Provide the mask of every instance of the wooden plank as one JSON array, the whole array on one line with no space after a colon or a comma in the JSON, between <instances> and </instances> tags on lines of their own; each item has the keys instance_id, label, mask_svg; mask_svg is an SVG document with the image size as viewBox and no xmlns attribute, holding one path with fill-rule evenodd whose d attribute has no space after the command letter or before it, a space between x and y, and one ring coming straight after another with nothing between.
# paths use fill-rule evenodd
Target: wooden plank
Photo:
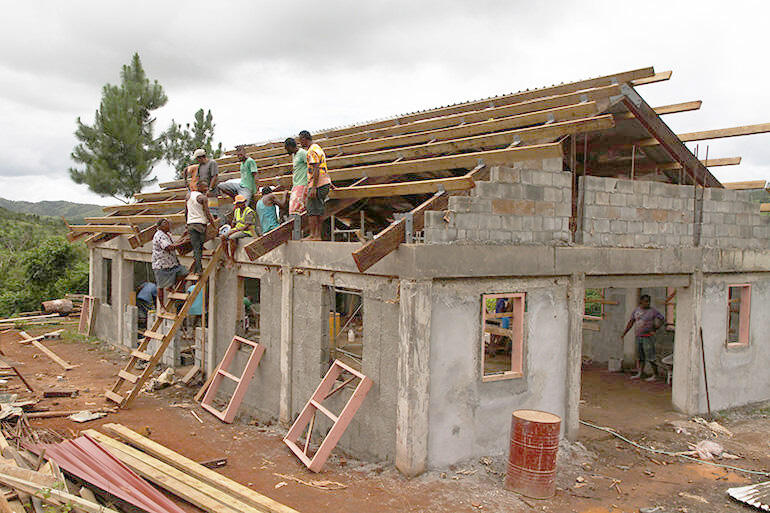
<instances>
[{"instance_id":1,"label":"wooden plank","mask_svg":"<svg viewBox=\"0 0 770 513\"><path fill-rule=\"evenodd\" d=\"M0 319L0 323L4 323L21 322L25 321L34 320L47 319L55 317L60 317L59 313L54 313L50 314L29 316Z\"/></svg>"},{"instance_id":2,"label":"wooden plank","mask_svg":"<svg viewBox=\"0 0 770 513\"><path fill-rule=\"evenodd\" d=\"M352 256L360 272L364 272L376 263L396 249L405 239L406 222L404 218L392 223L389 227L378 233L372 241L367 242L364 246L353 252ZM445 210L448 206L448 195L444 192L435 195L411 211L413 218L413 225L415 230L422 230L424 226L424 220L425 212L432 210Z\"/></svg>"},{"instance_id":3,"label":"wooden plank","mask_svg":"<svg viewBox=\"0 0 770 513\"><path fill-rule=\"evenodd\" d=\"M677 137L684 142L690 142L713 139L733 137L750 135L761 134L770 132L770 123L762 123L764 124L746 125L742 126L710 130L677 134ZM656 138L649 138L637 142L636 145L640 147L651 146L659 144Z\"/></svg>"},{"instance_id":4,"label":"wooden plank","mask_svg":"<svg viewBox=\"0 0 770 513\"><path fill-rule=\"evenodd\" d=\"M765 180L757 180L755 181L727 182L722 182L722 184L726 189L737 190L747 190L766 189L769 183Z\"/></svg>"},{"instance_id":5,"label":"wooden plank","mask_svg":"<svg viewBox=\"0 0 770 513\"><path fill-rule=\"evenodd\" d=\"M32 495L47 503L56 505L61 504L68 504L76 510L80 510L86 513L120 513L113 509L99 505L86 500L78 496L64 492L52 487L47 487L39 483L18 478L0 473L0 482L6 485Z\"/></svg>"},{"instance_id":6,"label":"wooden plank","mask_svg":"<svg viewBox=\"0 0 770 513\"><path fill-rule=\"evenodd\" d=\"M462 176L458 177L395 183L355 187L334 188L329 194L329 199L359 199L375 197L385 197L436 193L442 188L447 191L462 191L471 189L476 186L474 180L469 177Z\"/></svg>"},{"instance_id":7,"label":"wooden plank","mask_svg":"<svg viewBox=\"0 0 770 513\"><path fill-rule=\"evenodd\" d=\"M196 462L181 455L162 445L140 435L120 424L106 424L101 427L108 433L121 439L138 448L143 452L167 464L180 470L186 474L218 489L253 507L269 513L298 513L294 510L221 475L216 472L201 465Z\"/></svg>"},{"instance_id":8,"label":"wooden plank","mask_svg":"<svg viewBox=\"0 0 770 513\"><path fill-rule=\"evenodd\" d=\"M672 75L672 71L663 71L665 72L660 72L648 77L643 78L635 79L630 82L632 86L637 86L660 82L669 80Z\"/></svg>"},{"instance_id":9,"label":"wooden plank","mask_svg":"<svg viewBox=\"0 0 770 513\"><path fill-rule=\"evenodd\" d=\"M497 326L487 324L484 327L484 331L491 334L510 337L514 341L515 334L514 330L501 328ZM513 315L512 311L511 313L512 317Z\"/></svg>"},{"instance_id":10,"label":"wooden plank","mask_svg":"<svg viewBox=\"0 0 770 513\"><path fill-rule=\"evenodd\" d=\"M166 219L172 224L181 224L185 222L186 218L184 212L179 212L172 214L131 215L96 217L85 218L85 222L116 224L123 224L127 223L132 224L139 224L154 223L161 219Z\"/></svg>"},{"instance_id":11,"label":"wooden plank","mask_svg":"<svg viewBox=\"0 0 770 513\"><path fill-rule=\"evenodd\" d=\"M760 206L760 212L770 212L770 203L762 203Z\"/></svg>"},{"instance_id":12,"label":"wooden plank","mask_svg":"<svg viewBox=\"0 0 770 513\"><path fill-rule=\"evenodd\" d=\"M71 370L79 366L80 365L73 365L65 361L44 345L39 342L32 337L24 331L20 331L19 335L30 342L32 345L42 352L66 371Z\"/></svg>"},{"instance_id":13,"label":"wooden plank","mask_svg":"<svg viewBox=\"0 0 770 513\"><path fill-rule=\"evenodd\" d=\"M656 114L661 115L691 111L698 110L702 107L702 100L693 101L671 104L652 108ZM629 112L614 115L616 120L624 120L635 119L633 113Z\"/></svg>"},{"instance_id":14,"label":"wooden plank","mask_svg":"<svg viewBox=\"0 0 770 513\"><path fill-rule=\"evenodd\" d=\"M135 233L135 229L131 226L123 225L71 225L70 230L74 233L106 233L129 234Z\"/></svg>"},{"instance_id":15,"label":"wooden plank","mask_svg":"<svg viewBox=\"0 0 770 513\"><path fill-rule=\"evenodd\" d=\"M222 493L221 491L178 469L99 432L94 430L86 430L85 433L105 447L111 454L142 477L166 490L172 494L207 512L226 513L261 513L265 510L257 509L241 501Z\"/></svg>"}]
</instances>

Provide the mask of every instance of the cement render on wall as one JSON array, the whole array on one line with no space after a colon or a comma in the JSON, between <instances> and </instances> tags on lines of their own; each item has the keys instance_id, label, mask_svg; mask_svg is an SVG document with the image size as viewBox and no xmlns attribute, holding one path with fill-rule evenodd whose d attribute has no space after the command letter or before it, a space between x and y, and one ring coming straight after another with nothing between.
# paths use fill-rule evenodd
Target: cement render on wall
<instances>
[{"instance_id":1,"label":"cement render on wall","mask_svg":"<svg viewBox=\"0 0 770 513\"><path fill-rule=\"evenodd\" d=\"M770 347L768 343L770 330L770 317L767 306L770 302L770 278L759 275L734 276L706 275L704 281L702 312L702 322L709 386L711 409L716 410L770 399ZM725 343L727 326L727 306L728 284L752 284L751 298L750 341L748 347L727 347ZM698 405L701 411L706 411L705 389L701 374Z\"/></svg>"},{"instance_id":2,"label":"cement render on wall","mask_svg":"<svg viewBox=\"0 0 770 513\"><path fill-rule=\"evenodd\" d=\"M521 279L436 280L433 285L431 345L428 462L430 467L441 468L469 458L507 453L508 448L511 414L515 409L530 408L545 410L564 418L566 395L565 383L568 327L566 279ZM482 383L480 369L481 347L481 294L526 291L524 378Z\"/></svg>"}]
</instances>

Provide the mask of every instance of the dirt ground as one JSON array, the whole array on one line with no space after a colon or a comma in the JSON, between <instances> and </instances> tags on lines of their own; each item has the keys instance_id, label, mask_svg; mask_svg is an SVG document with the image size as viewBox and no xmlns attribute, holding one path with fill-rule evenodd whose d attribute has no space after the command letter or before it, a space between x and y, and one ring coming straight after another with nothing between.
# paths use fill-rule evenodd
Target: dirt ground
<instances>
[{"instance_id":1,"label":"dirt ground","mask_svg":"<svg viewBox=\"0 0 770 513\"><path fill-rule=\"evenodd\" d=\"M434 470L414 479L403 478L391 465L356 461L337 451L319 475L308 472L282 443L283 427L240 422L227 426L203 410L191 399L196 390L178 385L141 397L127 409L81 425L65 418L30 420L33 425L54 429L67 436L110 422L121 423L190 458L200 461L227 456L228 464L217 471L301 512L479 512L516 512L541 511L595 513L615 511L636 512L640 508L661 507L658 512L703 512L744 511L750 509L727 498L726 488L764 480L755 476L641 451L603 431L582 426L580 444L563 443L560 452L556 497L546 500L526 499L501 487L506 463L502 457L483 458L439 472ZM584 369L581 418L595 424L612 427L642 445L673 451L689 450L687 444L713 438L742 459L723 462L747 469L770 470L770 423L770 405L759 405L723 413L716 419L735 436L718 435L670 409L670 388L663 383L629 382L626 376L592 368ZM33 347L18 344L16 334L0 335L0 345L7 361L15 363L37 392L29 395L14 379L0 389L38 398L47 388L79 388L80 394L74 398L41 399L39 405L55 410L74 410L104 407L103 391L111 385L125 360L125 354L93 339L89 341L68 332L65 339L43 342L64 359L80 366L66 372ZM340 490L322 490L311 485L316 479L341 483ZM27 330L35 335L50 330Z\"/></svg>"}]
</instances>

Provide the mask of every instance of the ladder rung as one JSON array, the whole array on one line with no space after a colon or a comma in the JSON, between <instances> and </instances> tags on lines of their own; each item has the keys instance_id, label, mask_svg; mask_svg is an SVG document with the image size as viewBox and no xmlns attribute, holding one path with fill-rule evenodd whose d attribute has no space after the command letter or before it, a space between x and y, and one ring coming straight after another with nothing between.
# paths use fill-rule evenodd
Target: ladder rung
<instances>
[{"instance_id":1,"label":"ladder rung","mask_svg":"<svg viewBox=\"0 0 770 513\"><path fill-rule=\"evenodd\" d=\"M311 404L328 417L334 422L336 423L338 421L338 417L315 400L311 399L310 402Z\"/></svg>"},{"instance_id":2,"label":"ladder rung","mask_svg":"<svg viewBox=\"0 0 770 513\"><path fill-rule=\"evenodd\" d=\"M150 331L148 330L143 333L145 337L150 338L157 340L163 340L163 339L165 335L161 333Z\"/></svg>"},{"instance_id":3,"label":"ladder rung","mask_svg":"<svg viewBox=\"0 0 770 513\"><path fill-rule=\"evenodd\" d=\"M147 361L149 362L152 358L152 356L146 353L139 351L135 350L131 352L131 356L141 360Z\"/></svg>"},{"instance_id":4,"label":"ladder rung","mask_svg":"<svg viewBox=\"0 0 770 513\"><path fill-rule=\"evenodd\" d=\"M169 320L176 320L177 316L174 314L170 312L159 312L157 315L158 317Z\"/></svg>"},{"instance_id":5,"label":"ladder rung","mask_svg":"<svg viewBox=\"0 0 770 513\"><path fill-rule=\"evenodd\" d=\"M188 298L188 294L183 292L173 292L168 295L169 299L176 300L180 300L184 301Z\"/></svg>"},{"instance_id":6,"label":"ladder rung","mask_svg":"<svg viewBox=\"0 0 770 513\"><path fill-rule=\"evenodd\" d=\"M111 391L106 391L105 394L106 398L120 405L123 401L124 400L123 396L120 395Z\"/></svg>"},{"instance_id":7,"label":"ladder rung","mask_svg":"<svg viewBox=\"0 0 770 513\"><path fill-rule=\"evenodd\" d=\"M130 373L124 370L120 370L118 374L119 377L132 383L136 383L138 381L139 377L139 376Z\"/></svg>"},{"instance_id":8,"label":"ladder rung","mask_svg":"<svg viewBox=\"0 0 770 513\"><path fill-rule=\"evenodd\" d=\"M228 372L221 369L220 370L219 368L218 373L227 378L231 380L236 382L240 382L241 378L238 377L233 375Z\"/></svg>"}]
</instances>

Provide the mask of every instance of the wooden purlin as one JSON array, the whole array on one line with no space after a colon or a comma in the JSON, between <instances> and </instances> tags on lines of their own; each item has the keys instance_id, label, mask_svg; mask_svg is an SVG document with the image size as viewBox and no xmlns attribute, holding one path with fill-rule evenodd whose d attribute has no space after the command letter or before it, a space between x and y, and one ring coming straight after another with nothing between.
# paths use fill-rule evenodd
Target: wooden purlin
<instances>
[{"instance_id":1,"label":"wooden purlin","mask_svg":"<svg viewBox=\"0 0 770 513\"><path fill-rule=\"evenodd\" d=\"M622 102L626 107L660 144L673 159L683 166L685 172L695 183L715 187L721 187L720 183L692 153L677 136L660 118L632 87L624 85L622 88L623 92Z\"/></svg>"},{"instance_id":2,"label":"wooden purlin","mask_svg":"<svg viewBox=\"0 0 770 513\"><path fill-rule=\"evenodd\" d=\"M472 178L464 176L458 177L413 181L364 186L338 188L333 190L329 194L329 199L361 199L375 197L385 197L435 193L442 189L448 191L465 191L473 188L475 184Z\"/></svg>"},{"instance_id":3,"label":"wooden purlin","mask_svg":"<svg viewBox=\"0 0 770 513\"><path fill-rule=\"evenodd\" d=\"M444 142L528 127L550 123L556 124L594 117L600 112L596 101L590 101L539 111L509 116L488 118L479 121L454 124L447 127L401 135L370 139L340 145L324 146L324 150L327 155L327 165L332 168L350 164L348 158L383 150L405 151L436 142ZM261 178L290 173L292 168L287 154L256 160ZM220 179L238 178L239 172L220 173ZM183 187L183 182L176 181L160 184L164 187Z\"/></svg>"},{"instance_id":4,"label":"wooden purlin","mask_svg":"<svg viewBox=\"0 0 770 513\"><path fill-rule=\"evenodd\" d=\"M723 187L727 189L736 190L751 190L768 189L768 182L765 180L756 180L754 181L726 182L722 182Z\"/></svg>"},{"instance_id":5,"label":"wooden purlin","mask_svg":"<svg viewBox=\"0 0 770 513\"><path fill-rule=\"evenodd\" d=\"M663 115L699 110L702 105L701 99L696 101L692 101L666 105L652 108L656 114ZM627 120L631 120L635 119L634 115L630 112L615 114L616 121Z\"/></svg>"},{"instance_id":6,"label":"wooden purlin","mask_svg":"<svg viewBox=\"0 0 770 513\"><path fill-rule=\"evenodd\" d=\"M594 164L589 169L589 174L593 176L600 176L621 177L629 175L631 164L630 159L618 163L609 162ZM635 165L635 176L640 176L656 172L677 171L683 167L677 162L665 164L650 163L648 159L644 158L637 161ZM715 167L739 165L741 161L741 157L729 157L725 158L708 159L700 161L707 167Z\"/></svg>"},{"instance_id":7,"label":"wooden purlin","mask_svg":"<svg viewBox=\"0 0 770 513\"><path fill-rule=\"evenodd\" d=\"M154 223L161 219L166 219L172 224L180 224L185 222L185 214L183 210L182 212L167 214L137 215L113 216L85 218L86 222L113 224L122 224L126 223L131 224L141 224Z\"/></svg>"},{"instance_id":8,"label":"wooden purlin","mask_svg":"<svg viewBox=\"0 0 770 513\"><path fill-rule=\"evenodd\" d=\"M770 123L758 124L702 131L677 134L678 138L683 142L689 142L713 139L752 135L766 133L770 132ZM636 144L641 147L657 145L658 141L652 138L640 141Z\"/></svg>"},{"instance_id":9,"label":"wooden purlin","mask_svg":"<svg viewBox=\"0 0 770 513\"><path fill-rule=\"evenodd\" d=\"M648 67L553 86L519 92L501 96L456 104L398 116L384 120L350 126L350 127L319 130L314 134L319 140L375 128L379 128L403 124L425 119L450 115L466 111L483 109L493 106L505 105L531 99L578 91L582 89L592 88L650 78L656 76L653 67ZM249 151L274 147L282 147L282 143L276 142L270 142L262 145L242 145ZM227 154L234 154L236 150L229 150Z\"/></svg>"}]
</instances>

